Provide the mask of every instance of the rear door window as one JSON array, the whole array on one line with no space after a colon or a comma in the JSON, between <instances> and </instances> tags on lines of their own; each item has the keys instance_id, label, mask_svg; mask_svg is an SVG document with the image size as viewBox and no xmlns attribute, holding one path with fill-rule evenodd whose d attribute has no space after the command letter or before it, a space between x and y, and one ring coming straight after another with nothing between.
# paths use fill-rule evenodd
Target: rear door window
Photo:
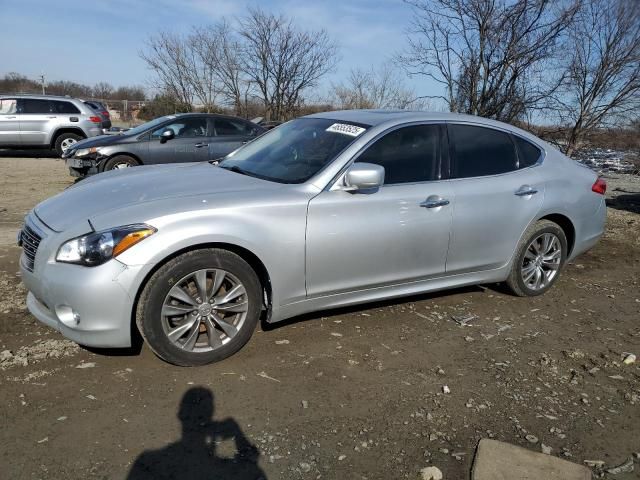
<instances>
[{"instance_id":1,"label":"rear door window","mask_svg":"<svg viewBox=\"0 0 640 480\"><path fill-rule=\"evenodd\" d=\"M50 103L49 100L33 99L21 99L22 109L21 113L26 114L42 114L51 113Z\"/></svg>"},{"instance_id":2,"label":"rear door window","mask_svg":"<svg viewBox=\"0 0 640 480\"><path fill-rule=\"evenodd\" d=\"M74 105L70 102L64 101L51 101L54 113L67 114L79 114L80 110Z\"/></svg>"},{"instance_id":3,"label":"rear door window","mask_svg":"<svg viewBox=\"0 0 640 480\"><path fill-rule=\"evenodd\" d=\"M440 126L435 125L418 125L399 128L385 135L370 146L356 161L376 164L385 168L385 185L422 182L438 179Z\"/></svg>"},{"instance_id":4,"label":"rear door window","mask_svg":"<svg viewBox=\"0 0 640 480\"><path fill-rule=\"evenodd\" d=\"M518 168L517 157L513 141L508 133L494 129L477 126L454 124L450 124L448 128L449 138L455 152L455 157L452 162L451 173L451 178L465 178L500 174L513 171Z\"/></svg>"},{"instance_id":5,"label":"rear door window","mask_svg":"<svg viewBox=\"0 0 640 480\"><path fill-rule=\"evenodd\" d=\"M247 125L242 122L229 119L220 119L216 118L214 121L215 130L217 136L241 136L250 134L250 130L247 129Z\"/></svg>"},{"instance_id":6,"label":"rear door window","mask_svg":"<svg viewBox=\"0 0 640 480\"><path fill-rule=\"evenodd\" d=\"M518 148L519 168L526 168L536 164L540 157L542 153L540 149L536 146L524 139L520 137L514 135L515 142Z\"/></svg>"}]
</instances>

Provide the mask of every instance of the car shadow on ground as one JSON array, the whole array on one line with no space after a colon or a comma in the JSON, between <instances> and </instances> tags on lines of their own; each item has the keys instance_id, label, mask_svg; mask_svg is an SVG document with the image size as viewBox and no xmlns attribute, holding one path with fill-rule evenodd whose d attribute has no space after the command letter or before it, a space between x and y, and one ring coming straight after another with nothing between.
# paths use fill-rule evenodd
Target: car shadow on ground
<instances>
[{"instance_id":1,"label":"car shadow on ground","mask_svg":"<svg viewBox=\"0 0 640 480\"><path fill-rule=\"evenodd\" d=\"M46 158L61 159L56 152L52 150L42 149L34 149L32 150L0 150L0 158Z\"/></svg>"},{"instance_id":2,"label":"car shadow on ground","mask_svg":"<svg viewBox=\"0 0 640 480\"><path fill-rule=\"evenodd\" d=\"M135 461L127 477L128 480L188 479L207 479L266 480L266 476L258 465L259 451L249 440L234 419L214 420L215 407L213 391L202 387L195 387L188 390L183 397L177 413L181 426L182 434L181 438L161 449L144 451ZM216 450L221 441L229 440L233 442L235 453L234 457L221 457Z\"/></svg>"},{"instance_id":3,"label":"car shadow on ground","mask_svg":"<svg viewBox=\"0 0 640 480\"><path fill-rule=\"evenodd\" d=\"M606 202L607 206L619 210L623 210L628 211L634 213L640 214L640 192L630 192L626 194L619 195L611 199L607 199Z\"/></svg>"}]
</instances>

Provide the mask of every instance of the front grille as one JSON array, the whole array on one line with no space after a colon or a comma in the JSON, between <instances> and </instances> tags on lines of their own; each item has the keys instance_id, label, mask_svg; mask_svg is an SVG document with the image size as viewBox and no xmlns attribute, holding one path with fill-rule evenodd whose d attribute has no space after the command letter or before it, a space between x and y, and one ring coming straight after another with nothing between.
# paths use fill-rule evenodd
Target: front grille
<instances>
[{"instance_id":1,"label":"front grille","mask_svg":"<svg viewBox=\"0 0 640 480\"><path fill-rule=\"evenodd\" d=\"M27 225L26 224L22 230L20 239L22 244L25 259L24 261L24 265L29 271L33 271L36 253L42 238L36 231Z\"/></svg>"}]
</instances>

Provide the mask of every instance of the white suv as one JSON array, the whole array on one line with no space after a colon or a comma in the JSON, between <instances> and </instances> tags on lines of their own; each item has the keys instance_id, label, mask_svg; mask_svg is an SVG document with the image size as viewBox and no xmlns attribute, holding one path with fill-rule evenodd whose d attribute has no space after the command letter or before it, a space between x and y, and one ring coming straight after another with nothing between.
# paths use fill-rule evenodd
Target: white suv
<instances>
[{"instance_id":1,"label":"white suv","mask_svg":"<svg viewBox=\"0 0 640 480\"><path fill-rule=\"evenodd\" d=\"M60 156L73 144L82 139L102 134L102 118L81 100L68 97L27 95L0 95L0 148L26 149L31 148L48 148L55 149Z\"/></svg>"}]
</instances>

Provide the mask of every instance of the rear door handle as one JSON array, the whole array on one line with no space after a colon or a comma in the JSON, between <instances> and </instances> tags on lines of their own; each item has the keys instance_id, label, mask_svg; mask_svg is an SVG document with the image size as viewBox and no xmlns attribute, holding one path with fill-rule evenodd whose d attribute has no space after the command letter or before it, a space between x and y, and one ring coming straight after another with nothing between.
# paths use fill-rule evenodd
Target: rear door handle
<instances>
[{"instance_id":1,"label":"rear door handle","mask_svg":"<svg viewBox=\"0 0 640 480\"><path fill-rule=\"evenodd\" d=\"M195 145L196 148L208 147L210 145L207 143L198 143L196 144Z\"/></svg>"},{"instance_id":2,"label":"rear door handle","mask_svg":"<svg viewBox=\"0 0 640 480\"><path fill-rule=\"evenodd\" d=\"M538 190L528 185L524 185L518 189L515 193L516 196L528 196L533 195L538 193Z\"/></svg>"},{"instance_id":3,"label":"rear door handle","mask_svg":"<svg viewBox=\"0 0 640 480\"><path fill-rule=\"evenodd\" d=\"M8 116L4 118L10 119L14 119L18 117L15 116Z\"/></svg>"},{"instance_id":4,"label":"rear door handle","mask_svg":"<svg viewBox=\"0 0 640 480\"><path fill-rule=\"evenodd\" d=\"M450 204L449 200L441 198L435 198L429 197L419 205L422 207L429 208L435 208L445 206Z\"/></svg>"}]
</instances>

